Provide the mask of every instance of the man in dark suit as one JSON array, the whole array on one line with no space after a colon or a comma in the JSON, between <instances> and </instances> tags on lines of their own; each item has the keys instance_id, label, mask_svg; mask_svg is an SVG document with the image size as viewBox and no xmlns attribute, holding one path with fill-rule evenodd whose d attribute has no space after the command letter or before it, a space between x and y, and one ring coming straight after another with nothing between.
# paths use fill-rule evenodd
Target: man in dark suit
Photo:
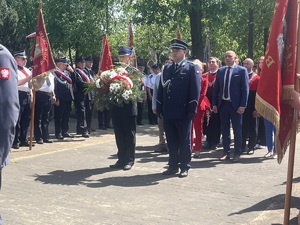
<instances>
[{"instance_id":1,"label":"man in dark suit","mask_svg":"<svg viewBox=\"0 0 300 225\"><path fill-rule=\"evenodd\" d=\"M185 55L187 51L188 45L184 42L180 40L174 39L171 43L173 63L170 63L165 66L161 75L161 81L158 87L156 111L158 116L163 118L169 152L169 168L162 173L165 175L177 174L179 168L181 169L179 177L186 177L190 168L191 154L191 129L192 121L197 111L198 100L200 94L201 74L199 66L185 59Z\"/></svg>"},{"instance_id":2,"label":"man in dark suit","mask_svg":"<svg viewBox=\"0 0 300 225\"><path fill-rule=\"evenodd\" d=\"M115 136L118 151L117 153L118 159L116 163L110 166L110 168L123 168L123 170L130 170L134 164L135 156L136 134L136 124L137 108L137 104L133 102L129 102L128 104L123 104L122 106L111 104L111 115ZM130 66L130 61L132 57L132 48L125 46L120 47L118 52L119 54L119 61L121 64L129 73L138 70L134 67Z\"/></svg>"},{"instance_id":3,"label":"man in dark suit","mask_svg":"<svg viewBox=\"0 0 300 225\"><path fill-rule=\"evenodd\" d=\"M230 121L231 121L234 133L234 156L231 162L239 162L242 151L242 115L244 112L247 105L248 96L249 92L249 84L248 73L245 68L234 63L237 58L235 52L231 51L227 51L224 56L226 66L221 67L217 72L213 96L213 111L220 114L221 125L223 141L223 153L220 158L220 160L230 160Z\"/></svg>"},{"instance_id":4,"label":"man in dark suit","mask_svg":"<svg viewBox=\"0 0 300 225\"><path fill-rule=\"evenodd\" d=\"M15 127L18 119L19 111L18 85L17 65L16 62L11 54L4 46L0 44L0 107L0 143L0 190L1 188L1 177L2 169L7 163L7 157L12 146L14 138L15 132ZM0 216L0 224L2 224L1 214Z\"/></svg>"}]
</instances>

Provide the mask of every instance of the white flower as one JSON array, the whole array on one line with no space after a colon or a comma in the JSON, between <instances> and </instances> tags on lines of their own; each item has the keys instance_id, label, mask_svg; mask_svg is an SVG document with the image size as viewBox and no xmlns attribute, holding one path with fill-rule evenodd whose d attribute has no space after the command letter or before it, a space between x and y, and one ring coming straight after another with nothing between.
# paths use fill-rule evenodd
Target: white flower
<instances>
[{"instance_id":1,"label":"white flower","mask_svg":"<svg viewBox=\"0 0 300 225\"><path fill-rule=\"evenodd\" d=\"M100 88L100 79L97 79L95 83L97 88Z\"/></svg>"},{"instance_id":2,"label":"white flower","mask_svg":"<svg viewBox=\"0 0 300 225\"><path fill-rule=\"evenodd\" d=\"M130 99L129 98L129 96L126 90L122 95L122 97L126 100Z\"/></svg>"}]
</instances>

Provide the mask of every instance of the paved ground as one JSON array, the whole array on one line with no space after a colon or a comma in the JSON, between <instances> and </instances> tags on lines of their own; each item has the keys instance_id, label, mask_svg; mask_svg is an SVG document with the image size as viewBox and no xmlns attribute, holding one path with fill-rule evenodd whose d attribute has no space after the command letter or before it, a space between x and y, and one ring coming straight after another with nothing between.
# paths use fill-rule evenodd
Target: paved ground
<instances>
[{"instance_id":1,"label":"paved ground","mask_svg":"<svg viewBox=\"0 0 300 225\"><path fill-rule=\"evenodd\" d=\"M201 158L192 161L192 168L187 178L182 179L175 176L167 177L160 174L165 170L168 158L166 154L158 154L153 151L158 140L156 126L143 125L138 127L136 154L136 163L131 171L110 170L108 166L116 161L116 147L112 130L104 131L97 130L89 140L79 137L49 144L37 145L29 152L27 147L11 151L12 163L3 170L3 188L0 195L0 209L5 225L67 225L138 224L167 224L207 225L226 224L247 224L256 225L283 224L285 185L287 170L287 155L279 166L275 159L263 159L266 149L258 150L251 156L243 156L240 163L219 162L218 159L221 149L214 151L204 151ZM300 154L297 147L296 154L292 202L291 211L291 224L296 224L296 216L300 207L299 168ZM73 120L70 128L76 127ZM53 133L53 127L49 130Z\"/></svg>"}]
</instances>

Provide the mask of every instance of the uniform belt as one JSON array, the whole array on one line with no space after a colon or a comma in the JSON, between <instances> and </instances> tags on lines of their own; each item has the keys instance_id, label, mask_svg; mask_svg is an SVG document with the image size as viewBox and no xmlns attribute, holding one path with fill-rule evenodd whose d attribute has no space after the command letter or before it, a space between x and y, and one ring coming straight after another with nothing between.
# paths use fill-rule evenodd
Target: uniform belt
<instances>
[{"instance_id":1,"label":"uniform belt","mask_svg":"<svg viewBox=\"0 0 300 225\"><path fill-rule=\"evenodd\" d=\"M31 95L31 92L30 91L26 92L28 91L23 91L19 90L20 95L21 94L24 94Z\"/></svg>"},{"instance_id":2,"label":"uniform belt","mask_svg":"<svg viewBox=\"0 0 300 225\"><path fill-rule=\"evenodd\" d=\"M53 92L47 92L41 91L37 91L38 93L43 94L50 96L53 96Z\"/></svg>"}]
</instances>

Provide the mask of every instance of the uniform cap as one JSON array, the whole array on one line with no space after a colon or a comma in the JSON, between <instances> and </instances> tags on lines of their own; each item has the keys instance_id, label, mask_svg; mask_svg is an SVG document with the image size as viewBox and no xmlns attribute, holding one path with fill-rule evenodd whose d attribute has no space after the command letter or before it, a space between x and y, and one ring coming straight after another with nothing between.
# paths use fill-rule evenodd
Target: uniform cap
<instances>
[{"instance_id":1,"label":"uniform cap","mask_svg":"<svg viewBox=\"0 0 300 225\"><path fill-rule=\"evenodd\" d=\"M80 62L85 62L85 58L82 56L78 56L80 57L76 58L75 62L77 63Z\"/></svg>"},{"instance_id":2,"label":"uniform cap","mask_svg":"<svg viewBox=\"0 0 300 225\"><path fill-rule=\"evenodd\" d=\"M85 61L89 61L93 62L93 60L92 56L87 56L86 58L85 56Z\"/></svg>"},{"instance_id":3,"label":"uniform cap","mask_svg":"<svg viewBox=\"0 0 300 225\"><path fill-rule=\"evenodd\" d=\"M25 50L21 50L19 51L18 51L14 53L14 57L25 58L27 58Z\"/></svg>"},{"instance_id":4,"label":"uniform cap","mask_svg":"<svg viewBox=\"0 0 300 225\"><path fill-rule=\"evenodd\" d=\"M121 46L118 51L119 56L126 55L131 55L132 53L132 48L127 46Z\"/></svg>"},{"instance_id":5,"label":"uniform cap","mask_svg":"<svg viewBox=\"0 0 300 225\"><path fill-rule=\"evenodd\" d=\"M180 49L187 50L188 46L189 47L186 43L181 40L177 39L173 39L172 41L171 39L171 48Z\"/></svg>"},{"instance_id":6,"label":"uniform cap","mask_svg":"<svg viewBox=\"0 0 300 225\"><path fill-rule=\"evenodd\" d=\"M67 58L65 57L63 58L59 58L55 60L56 63L60 62L64 64L69 64L69 62Z\"/></svg>"}]
</instances>

